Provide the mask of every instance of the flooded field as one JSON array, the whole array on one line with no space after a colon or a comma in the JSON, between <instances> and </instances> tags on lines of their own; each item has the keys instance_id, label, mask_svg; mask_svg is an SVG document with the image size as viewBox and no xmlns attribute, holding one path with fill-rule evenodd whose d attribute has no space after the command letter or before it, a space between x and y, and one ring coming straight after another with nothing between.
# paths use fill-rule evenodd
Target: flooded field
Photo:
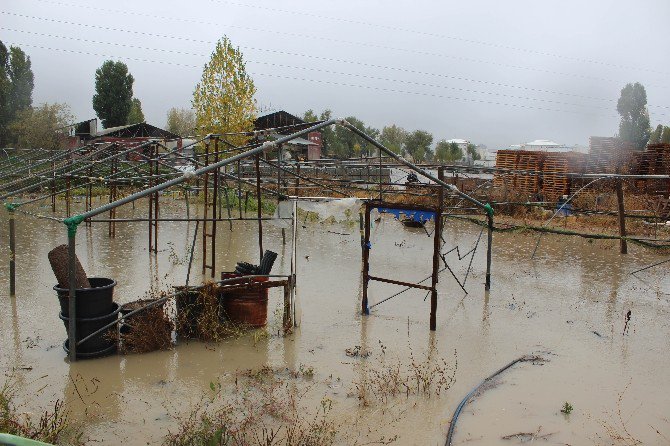
<instances>
[{"instance_id":1,"label":"flooded field","mask_svg":"<svg viewBox=\"0 0 670 446\"><path fill-rule=\"evenodd\" d=\"M440 275L436 332L428 331L430 303L419 289L406 292L372 309L370 316L360 315L361 251L358 224L302 223L298 232L298 295L302 322L292 335L281 335L281 291L271 290L268 328L214 344L191 342L178 344L173 350L68 363L61 345L66 335L61 321L47 252L67 239L62 223L17 214L17 296L9 298L8 262L0 262L0 366L5 376L12 377L22 411L37 412L61 398L84 439L94 444L161 444L211 394L238 395L242 385L250 400L260 387L239 374L268 367L301 397L298 406L307 415L325 413L337 432L334 444L444 445L450 418L462 398L491 373L520 356L536 353L547 361L524 362L511 367L467 404L457 423L454 444L506 445L535 440L550 445L670 444L670 281L665 264L632 276L630 272L669 255L631 245L627 256L618 254L618 242L544 235L534 260L530 260L536 234L495 233L493 247L492 290L484 292L485 236L474 257L464 293L447 270ZM77 237L77 252L89 276L116 278L115 301L122 303L140 298L150 291L184 284L195 222L160 223L158 256L148 254L147 223L117 223L116 238L109 239L106 224L81 225ZM416 282L431 274L432 240L423 229L409 229L390 217L384 217L372 227L371 275ZM258 261L257 230L254 222L219 223L216 271L231 271L238 261ZM458 245L461 254L472 249L482 229L466 222L446 220L443 252ZM291 247L282 245L281 230L265 223L264 248L280 253L272 273L288 275ZM370 288L371 306L400 290L398 286L375 283ZM457 277L463 281L470 259L451 252L446 258ZM388 371L397 369L405 390L393 394L379 385L391 379ZM6 212L0 222L0 258L9 259ZM197 242L192 281L201 281L201 242ZM183 203L162 206L161 216L184 216ZM427 392L418 381L426 370L438 370ZM146 216L144 209L120 208L117 217ZM563 414L566 402L573 408Z\"/></svg>"}]
</instances>

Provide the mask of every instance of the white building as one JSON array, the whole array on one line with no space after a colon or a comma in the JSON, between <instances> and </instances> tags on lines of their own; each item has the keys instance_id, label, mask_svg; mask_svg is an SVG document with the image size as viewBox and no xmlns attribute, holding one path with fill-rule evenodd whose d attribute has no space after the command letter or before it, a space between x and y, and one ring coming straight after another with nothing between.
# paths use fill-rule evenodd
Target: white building
<instances>
[{"instance_id":1,"label":"white building","mask_svg":"<svg viewBox=\"0 0 670 446\"><path fill-rule=\"evenodd\" d=\"M466 140L462 139L450 139L446 141L446 142L450 144L453 143L457 144L459 148L464 152L462 153L466 153L467 147L470 142Z\"/></svg>"},{"instance_id":2,"label":"white building","mask_svg":"<svg viewBox=\"0 0 670 446\"><path fill-rule=\"evenodd\" d=\"M512 145L508 148L511 150L540 151L549 152L568 152L573 150L573 149L563 144L558 143L550 140L539 139L532 141L528 142L517 145Z\"/></svg>"}]
</instances>

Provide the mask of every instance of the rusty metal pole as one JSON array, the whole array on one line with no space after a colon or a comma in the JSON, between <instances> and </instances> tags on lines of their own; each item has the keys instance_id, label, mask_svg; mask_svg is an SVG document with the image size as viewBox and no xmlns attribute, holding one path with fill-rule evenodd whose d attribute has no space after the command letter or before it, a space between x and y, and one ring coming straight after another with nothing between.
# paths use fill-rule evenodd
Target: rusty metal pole
<instances>
[{"instance_id":1,"label":"rusty metal pole","mask_svg":"<svg viewBox=\"0 0 670 446\"><path fill-rule=\"evenodd\" d=\"M296 197L299 196L300 180L300 164L299 160L297 164L296 171L297 175L295 181L294 194Z\"/></svg>"},{"instance_id":2,"label":"rusty metal pole","mask_svg":"<svg viewBox=\"0 0 670 446\"><path fill-rule=\"evenodd\" d=\"M370 204L366 201L364 212L365 212L364 219L364 235L362 243L363 267L363 272L362 276L363 284L362 309L362 313L369 316L368 295L369 269L369 251L371 247L369 239L370 237L370 213L371 211Z\"/></svg>"},{"instance_id":3,"label":"rusty metal pole","mask_svg":"<svg viewBox=\"0 0 670 446\"><path fill-rule=\"evenodd\" d=\"M439 189L438 188L437 204L435 217L434 240L433 265L432 270L431 297L430 324L430 330L435 332L436 328L437 293L437 289L439 269L439 262L441 250L442 214L442 204L444 197L444 189L442 185L438 185ZM444 171L441 165L438 169L438 179L444 182Z\"/></svg>"},{"instance_id":4,"label":"rusty metal pole","mask_svg":"<svg viewBox=\"0 0 670 446\"><path fill-rule=\"evenodd\" d=\"M283 316L283 329L285 334L290 333L293 327L291 301L292 277L289 277L287 281L283 288L284 307Z\"/></svg>"},{"instance_id":5,"label":"rusty metal pole","mask_svg":"<svg viewBox=\"0 0 670 446\"><path fill-rule=\"evenodd\" d=\"M620 254L627 254L627 241L625 240L626 234L625 220L624 197L623 193L622 180L619 179L616 184L616 191L618 208L619 230L621 239L620 240Z\"/></svg>"},{"instance_id":6,"label":"rusty metal pole","mask_svg":"<svg viewBox=\"0 0 670 446\"><path fill-rule=\"evenodd\" d=\"M14 210L10 208L9 213L9 236L10 258L9 268L10 276L10 296L15 296L15 280L16 272L15 257L16 253L15 246L15 225Z\"/></svg>"},{"instance_id":7,"label":"rusty metal pole","mask_svg":"<svg viewBox=\"0 0 670 446\"><path fill-rule=\"evenodd\" d=\"M216 211L219 190L219 169L213 171L212 209L212 214L213 222L212 220L211 239L211 278L215 278L216 268L216 232L217 228ZM217 136L214 141L214 163L218 163L219 159L219 155L218 144L219 140ZM204 206L208 206L207 201Z\"/></svg>"},{"instance_id":8,"label":"rusty metal pole","mask_svg":"<svg viewBox=\"0 0 670 446\"><path fill-rule=\"evenodd\" d=\"M202 274L206 274L207 264L207 241L208 233L207 231L208 227L207 223L208 215L208 196L209 198L208 190L210 173L206 173L203 177L204 190L203 191L203 221L202 244ZM209 150L210 140L207 140L204 145L204 165L209 166Z\"/></svg>"},{"instance_id":9,"label":"rusty metal pole","mask_svg":"<svg viewBox=\"0 0 670 446\"><path fill-rule=\"evenodd\" d=\"M237 161L237 187L238 207L240 220L242 217L242 195L241 180L242 174L241 169L241 165L240 161Z\"/></svg>"},{"instance_id":10,"label":"rusty metal pole","mask_svg":"<svg viewBox=\"0 0 670 446\"><path fill-rule=\"evenodd\" d=\"M485 288L486 291L490 290L491 284L491 273L492 251L493 221L493 217L491 213L487 213L487 254L486 265Z\"/></svg>"},{"instance_id":11,"label":"rusty metal pole","mask_svg":"<svg viewBox=\"0 0 670 446\"><path fill-rule=\"evenodd\" d=\"M71 216L71 190L70 192L71 184L71 177L69 173L66 177L66 216L69 217Z\"/></svg>"},{"instance_id":12,"label":"rusty metal pole","mask_svg":"<svg viewBox=\"0 0 670 446\"><path fill-rule=\"evenodd\" d=\"M258 231L259 253L260 251L259 262L263 257L263 238L262 215L262 203L261 188L260 165L260 155L255 155L256 181L256 187L257 209L258 227Z\"/></svg>"},{"instance_id":13,"label":"rusty metal pole","mask_svg":"<svg viewBox=\"0 0 670 446\"><path fill-rule=\"evenodd\" d=\"M277 174L277 206L278 208L282 200L281 186L282 156L282 147L280 144L278 147L278 156L277 161L278 165ZM281 227L282 241L282 245L285 246L286 244L286 239L285 228Z\"/></svg>"},{"instance_id":14,"label":"rusty metal pole","mask_svg":"<svg viewBox=\"0 0 670 446\"><path fill-rule=\"evenodd\" d=\"M85 211L87 212L92 209L92 196L93 180L92 182L93 172L92 167L89 167L88 173L88 177L87 193L85 201ZM89 219L84 223L89 227L92 225Z\"/></svg>"},{"instance_id":15,"label":"rusty metal pole","mask_svg":"<svg viewBox=\"0 0 670 446\"><path fill-rule=\"evenodd\" d=\"M76 343L76 285L75 270L76 254L75 247L76 225L73 229L68 227L68 262L69 284L69 300L68 298L69 310L68 340L69 354L69 358L72 363L76 361L77 346Z\"/></svg>"},{"instance_id":16,"label":"rusty metal pole","mask_svg":"<svg viewBox=\"0 0 670 446\"><path fill-rule=\"evenodd\" d=\"M158 254L158 241L159 219L159 204L160 192L156 192L154 198L154 240L153 245L154 249L154 253ZM160 166L158 161L159 151L159 146L155 144L154 161L154 171L152 174L152 178L155 173L157 179L155 180L154 184L158 184L159 182L158 178Z\"/></svg>"},{"instance_id":17,"label":"rusty metal pole","mask_svg":"<svg viewBox=\"0 0 670 446\"><path fill-rule=\"evenodd\" d=\"M56 213L56 180L55 165L55 161L52 161L52 171L51 192L51 199L52 213Z\"/></svg>"}]
</instances>

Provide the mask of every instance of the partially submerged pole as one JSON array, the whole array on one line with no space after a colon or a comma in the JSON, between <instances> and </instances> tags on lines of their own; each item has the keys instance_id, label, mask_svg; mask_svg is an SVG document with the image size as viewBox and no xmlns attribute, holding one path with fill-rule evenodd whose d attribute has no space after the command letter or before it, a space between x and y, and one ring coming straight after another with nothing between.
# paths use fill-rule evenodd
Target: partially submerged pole
<instances>
[{"instance_id":1,"label":"partially submerged pole","mask_svg":"<svg viewBox=\"0 0 670 446\"><path fill-rule=\"evenodd\" d=\"M371 209L369 203L365 201L364 212L364 233L362 243L363 265L362 277L363 283L362 308L362 313L366 315L370 314L369 310L368 301L369 264L369 252L371 245L369 240L370 236L370 215Z\"/></svg>"},{"instance_id":2,"label":"partially submerged pole","mask_svg":"<svg viewBox=\"0 0 670 446\"><path fill-rule=\"evenodd\" d=\"M68 231L68 266L69 290L68 303L69 315L68 336L69 358L71 362L75 362L77 350L76 335L76 261L75 238L78 224L84 219L79 216L68 218L63 222L67 225Z\"/></svg>"},{"instance_id":3,"label":"partially submerged pole","mask_svg":"<svg viewBox=\"0 0 670 446\"><path fill-rule=\"evenodd\" d=\"M15 206L11 204L7 204L6 207L9 212L9 236L10 258L9 266L10 276L10 296L15 296L15 278L16 274L15 257L15 223L14 212Z\"/></svg>"},{"instance_id":4,"label":"partially submerged pole","mask_svg":"<svg viewBox=\"0 0 670 446\"><path fill-rule=\"evenodd\" d=\"M491 214L487 214L487 251L486 268L485 289L486 291L490 290L491 284L491 270L492 252L492 248L493 228L494 230L493 221L493 214L491 211Z\"/></svg>"},{"instance_id":5,"label":"partially submerged pole","mask_svg":"<svg viewBox=\"0 0 670 446\"><path fill-rule=\"evenodd\" d=\"M257 207L258 229L258 239L260 256L259 257L259 262L263 257L263 238L262 215L262 210L261 206L262 202L261 188L260 169L260 155L256 154L255 157L256 181L256 189Z\"/></svg>"},{"instance_id":6,"label":"partially submerged pole","mask_svg":"<svg viewBox=\"0 0 670 446\"><path fill-rule=\"evenodd\" d=\"M437 288L439 269L439 262L441 251L442 215L442 205L444 198L444 188L440 185L438 185L438 201L435 214L434 241L434 246L432 272L431 295L430 318L430 330L435 332L436 328L437 292ZM438 178L443 181L444 171L442 165L438 169Z\"/></svg>"},{"instance_id":7,"label":"partially submerged pole","mask_svg":"<svg viewBox=\"0 0 670 446\"><path fill-rule=\"evenodd\" d=\"M620 254L627 254L627 242L625 238L626 236L625 218L624 199L623 192L622 181L623 180L619 179L616 184L616 190L618 209L618 213L620 240Z\"/></svg>"}]
</instances>

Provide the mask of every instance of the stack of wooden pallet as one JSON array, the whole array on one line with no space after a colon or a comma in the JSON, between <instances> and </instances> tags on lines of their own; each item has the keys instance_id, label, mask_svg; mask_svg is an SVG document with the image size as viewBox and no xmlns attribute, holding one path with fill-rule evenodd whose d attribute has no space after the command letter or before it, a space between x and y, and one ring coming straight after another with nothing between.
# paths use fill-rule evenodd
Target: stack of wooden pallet
<instances>
[{"instance_id":1,"label":"stack of wooden pallet","mask_svg":"<svg viewBox=\"0 0 670 446\"><path fill-rule=\"evenodd\" d=\"M496 187L502 187L513 188L515 184L516 175L513 171L516 169L519 150L498 150L496 156L496 169L502 169L497 171L494 175L493 184ZM509 170L511 172L506 172L505 170Z\"/></svg>"},{"instance_id":2,"label":"stack of wooden pallet","mask_svg":"<svg viewBox=\"0 0 670 446\"><path fill-rule=\"evenodd\" d=\"M636 155L634 169L634 173L641 175L670 175L670 144L659 143L661 144L652 144L648 145L645 151ZM644 188L647 193L663 195L667 195L670 189L668 180L653 180L636 180L636 186L641 189Z\"/></svg>"},{"instance_id":3,"label":"stack of wooden pallet","mask_svg":"<svg viewBox=\"0 0 670 446\"><path fill-rule=\"evenodd\" d=\"M528 171L524 173L518 173L515 180L515 187L517 190L526 194L534 194L539 192L540 182L539 172L541 172L544 159L547 153L545 152L520 151L517 159L516 168L519 171Z\"/></svg>"},{"instance_id":4,"label":"stack of wooden pallet","mask_svg":"<svg viewBox=\"0 0 670 446\"><path fill-rule=\"evenodd\" d=\"M574 152L567 152L561 153L553 152L546 154L542 169L542 194L546 200L554 201L564 195L568 195L571 191L571 178L566 174L571 173L583 173L586 162L586 155Z\"/></svg>"},{"instance_id":5,"label":"stack of wooden pallet","mask_svg":"<svg viewBox=\"0 0 670 446\"><path fill-rule=\"evenodd\" d=\"M615 137L590 137L589 142L589 157L586 167L586 171L590 173L628 173L627 169L630 165L636 149L629 143Z\"/></svg>"}]
</instances>

